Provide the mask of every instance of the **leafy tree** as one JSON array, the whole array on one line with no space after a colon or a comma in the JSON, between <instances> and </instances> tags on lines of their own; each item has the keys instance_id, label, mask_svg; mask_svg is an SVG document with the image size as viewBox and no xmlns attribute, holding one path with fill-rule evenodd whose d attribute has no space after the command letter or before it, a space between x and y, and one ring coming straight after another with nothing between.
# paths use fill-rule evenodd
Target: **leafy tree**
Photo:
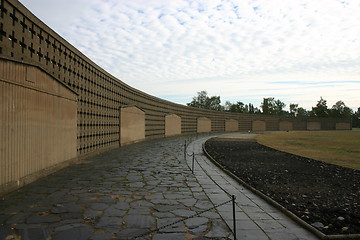
<instances>
[{"instance_id":1,"label":"leafy tree","mask_svg":"<svg viewBox=\"0 0 360 240\"><path fill-rule=\"evenodd\" d=\"M346 117L348 118L352 116L353 112L351 109L347 107L343 101L337 101L335 105L334 104L330 110L330 116L333 117Z\"/></svg>"},{"instance_id":2,"label":"leafy tree","mask_svg":"<svg viewBox=\"0 0 360 240\"><path fill-rule=\"evenodd\" d=\"M283 109L286 105L286 104L279 100L275 100L275 98L274 97L270 97L268 98L263 98L263 101L260 107L262 108L263 115L264 114L271 115L283 115L286 113Z\"/></svg>"},{"instance_id":3,"label":"leafy tree","mask_svg":"<svg viewBox=\"0 0 360 240\"><path fill-rule=\"evenodd\" d=\"M253 114L255 113L255 109L253 105L254 104L249 103L248 108L248 113Z\"/></svg>"},{"instance_id":4,"label":"leafy tree","mask_svg":"<svg viewBox=\"0 0 360 240\"><path fill-rule=\"evenodd\" d=\"M307 110L301 107L300 106L297 110L297 115L295 116L300 117L308 117L310 114Z\"/></svg>"},{"instance_id":5,"label":"leafy tree","mask_svg":"<svg viewBox=\"0 0 360 240\"><path fill-rule=\"evenodd\" d=\"M232 112L244 113L248 113L248 106L246 105L242 102L238 101L236 104L232 104L229 110Z\"/></svg>"},{"instance_id":6,"label":"leafy tree","mask_svg":"<svg viewBox=\"0 0 360 240\"><path fill-rule=\"evenodd\" d=\"M222 110L225 108L219 103L221 103L220 96L216 96L208 97L207 92L205 91L200 91L202 92L197 92L198 96L192 98L194 99L189 103L187 103L187 106L195 107L199 108L215 110Z\"/></svg>"},{"instance_id":7,"label":"leafy tree","mask_svg":"<svg viewBox=\"0 0 360 240\"><path fill-rule=\"evenodd\" d=\"M226 111L240 113L248 113L252 114L256 113L257 114L261 114L261 113L260 109L257 108L253 106L254 105L250 103L248 104L244 104L244 103L239 101L233 104L231 102L227 101L226 101L224 106L221 108Z\"/></svg>"},{"instance_id":8,"label":"leafy tree","mask_svg":"<svg viewBox=\"0 0 360 240\"><path fill-rule=\"evenodd\" d=\"M325 117L329 116L329 110L327 106L327 101L320 97L320 99L317 104L316 107L312 107L311 116L320 117Z\"/></svg>"},{"instance_id":9,"label":"leafy tree","mask_svg":"<svg viewBox=\"0 0 360 240\"><path fill-rule=\"evenodd\" d=\"M224 110L226 111L230 111L232 105L233 105L230 101L226 101L224 106Z\"/></svg>"},{"instance_id":10,"label":"leafy tree","mask_svg":"<svg viewBox=\"0 0 360 240\"><path fill-rule=\"evenodd\" d=\"M360 108L359 106L358 110L353 113L352 118L352 127L355 127L360 128Z\"/></svg>"},{"instance_id":11,"label":"leafy tree","mask_svg":"<svg viewBox=\"0 0 360 240\"><path fill-rule=\"evenodd\" d=\"M255 114L261 114L261 110L259 108L255 107L254 106L253 104L249 103L249 105L248 109L249 109L248 113Z\"/></svg>"},{"instance_id":12,"label":"leafy tree","mask_svg":"<svg viewBox=\"0 0 360 240\"><path fill-rule=\"evenodd\" d=\"M208 97L206 103L206 107L204 108L208 109L222 111L224 109L222 105L221 107L221 103L220 96L213 96L209 98Z\"/></svg>"},{"instance_id":13,"label":"leafy tree","mask_svg":"<svg viewBox=\"0 0 360 240\"><path fill-rule=\"evenodd\" d=\"M275 110L275 99L272 97L268 97L270 98L263 98L263 101L260 106L262 110L262 113L268 115L273 115Z\"/></svg>"},{"instance_id":14,"label":"leafy tree","mask_svg":"<svg viewBox=\"0 0 360 240\"><path fill-rule=\"evenodd\" d=\"M194 99L189 103L187 103L187 106L195 107L200 108L205 108L207 99L208 98L207 93L206 91L200 91L202 92L197 92L198 96L192 98Z\"/></svg>"},{"instance_id":15,"label":"leafy tree","mask_svg":"<svg viewBox=\"0 0 360 240\"><path fill-rule=\"evenodd\" d=\"M290 110L289 114L291 115L289 116L297 116L298 114L298 104L292 104L292 102L289 106Z\"/></svg>"},{"instance_id":16,"label":"leafy tree","mask_svg":"<svg viewBox=\"0 0 360 240\"><path fill-rule=\"evenodd\" d=\"M289 106L290 112L283 110L285 108L286 104L279 100L277 100L273 97L263 98L263 101L260 106L261 110L250 103L245 105L243 102L239 101L233 104L226 100L224 107L221 104L220 96L213 96L209 97L206 91L199 91L197 96L195 96L191 102L186 104L189 106L206 109L222 111L227 111L240 113L261 114L261 113L269 115L286 115L302 117L314 116L317 117L344 117L348 118L352 117L353 126L360 126L360 108L354 114L351 109L347 107L343 101L338 101L330 110L327 106L327 101L320 97L320 99L317 103L315 107L314 106L310 112L296 104L291 103Z\"/></svg>"},{"instance_id":17,"label":"leafy tree","mask_svg":"<svg viewBox=\"0 0 360 240\"><path fill-rule=\"evenodd\" d=\"M279 100L277 100L273 103L275 103L275 114L278 115L285 115L286 113L283 109L285 108L286 104Z\"/></svg>"}]
</instances>

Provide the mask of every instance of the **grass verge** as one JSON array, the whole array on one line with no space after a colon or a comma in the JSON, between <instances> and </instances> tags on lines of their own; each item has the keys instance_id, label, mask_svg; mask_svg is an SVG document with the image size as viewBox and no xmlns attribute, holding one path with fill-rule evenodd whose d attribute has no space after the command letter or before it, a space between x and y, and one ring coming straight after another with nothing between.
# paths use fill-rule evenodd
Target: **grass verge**
<instances>
[{"instance_id":1,"label":"grass verge","mask_svg":"<svg viewBox=\"0 0 360 240\"><path fill-rule=\"evenodd\" d=\"M352 131L301 131L279 132L275 132L257 135L256 139L259 143L281 151L287 152L301 156L318 160L325 162L359 170L360 170L360 130L354 130Z\"/></svg>"}]
</instances>

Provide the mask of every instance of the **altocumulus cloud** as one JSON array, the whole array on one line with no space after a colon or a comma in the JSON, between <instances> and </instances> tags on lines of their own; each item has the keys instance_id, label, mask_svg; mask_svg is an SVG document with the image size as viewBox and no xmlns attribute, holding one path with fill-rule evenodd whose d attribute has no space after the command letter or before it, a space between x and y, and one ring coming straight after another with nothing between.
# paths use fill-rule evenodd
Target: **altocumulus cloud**
<instances>
[{"instance_id":1,"label":"altocumulus cloud","mask_svg":"<svg viewBox=\"0 0 360 240\"><path fill-rule=\"evenodd\" d=\"M303 0L293 1L271 0L230 0L226 1L214 0L173 0L169 1L157 0L90 0L83 3L83 7L79 7L79 14L62 12L63 16L72 24L64 25L54 23L55 30L104 69L128 84L147 93L179 103L188 103L198 90L206 90L212 95L220 95L223 100L250 102L259 105L263 97L276 97L287 103L298 103L303 107L308 108L315 105L320 96L327 100L330 107L338 100L343 100L349 107L358 108L360 100L360 2L353 0ZM43 2L42 9L51 8L52 4Z\"/></svg>"}]
</instances>

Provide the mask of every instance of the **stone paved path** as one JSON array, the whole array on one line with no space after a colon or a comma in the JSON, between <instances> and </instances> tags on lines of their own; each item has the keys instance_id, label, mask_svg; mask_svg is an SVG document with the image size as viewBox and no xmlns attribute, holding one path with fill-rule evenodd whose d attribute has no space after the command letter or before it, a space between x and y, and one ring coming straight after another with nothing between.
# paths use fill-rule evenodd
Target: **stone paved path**
<instances>
[{"instance_id":1,"label":"stone paved path","mask_svg":"<svg viewBox=\"0 0 360 240\"><path fill-rule=\"evenodd\" d=\"M17 191L7 195L0 201L0 239L44 240L103 239L232 239L231 231L215 209L201 215L148 234L151 230L185 218L214 206L205 191L209 186L199 184L198 180L191 172L186 164L184 157L184 143L186 136L141 142L102 154L87 160L81 164L74 165L24 187ZM141 233L146 235L137 238Z\"/></svg>"},{"instance_id":2,"label":"stone paved path","mask_svg":"<svg viewBox=\"0 0 360 240\"><path fill-rule=\"evenodd\" d=\"M139 143L108 152L86 160L86 162L69 167L9 194L0 200L0 239L13 240L34 240L129 239L164 239L168 240L185 239L234 239L231 230L233 223L231 202L197 216L164 228L161 227L188 217L228 201L230 198L223 190L236 196L237 239L252 239L311 240L317 238L297 225L291 220L240 185L217 168L202 154L201 145L208 137L201 138L191 143L187 148L188 153L195 152L196 160L194 175L190 169L192 157L188 156L186 162L184 158L184 141L190 137L180 136L172 138L154 140ZM158 231L148 233L157 228L162 228Z\"/></svg>"},{"instance_id":3,"label":"stone paved path","mask_svg":"<svg viewBox=\"0 0 360 240\"><path fill-rule=\"evenodd\" d=\"M214 204L218 204L231 199L231 194L236 196L236 231L237 239L246 240L314 240L318 239L317 237L300 226L281 212L241 185L216 166L203 154L202 145L209 137L205 137L192 142L187 148L187 159L188 165L192 167L192 157L191 155L194 151L195 155L194 174L207 195ZM219 213L229 226L233 229L233 208L231 203L218 208ZM247 138L252 136L247 134L228 136L229 137L236 137Z\"/></svg>"}]
</instances>

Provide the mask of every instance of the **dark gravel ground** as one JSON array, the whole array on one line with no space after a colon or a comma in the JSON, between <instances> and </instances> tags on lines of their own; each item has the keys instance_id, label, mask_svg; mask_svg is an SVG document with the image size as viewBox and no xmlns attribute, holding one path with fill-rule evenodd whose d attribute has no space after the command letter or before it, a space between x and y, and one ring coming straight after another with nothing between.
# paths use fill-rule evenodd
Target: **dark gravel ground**
<instances>
[{"instance_id":1,"label":"dark gravel ground","mask_svg":"<svg viewBox=\"0 0 360 240\"><path fill-rule=\"evenodd\" d=\"M325 234L360 234L360 171L342 167L278 151L259 144L253 139L236 139L214 138L209 140L205 143L205 147L209 154L217 161L244 181L271 198L286 208L305 221L318 229Z\"/></svg>"}]
</instances>

